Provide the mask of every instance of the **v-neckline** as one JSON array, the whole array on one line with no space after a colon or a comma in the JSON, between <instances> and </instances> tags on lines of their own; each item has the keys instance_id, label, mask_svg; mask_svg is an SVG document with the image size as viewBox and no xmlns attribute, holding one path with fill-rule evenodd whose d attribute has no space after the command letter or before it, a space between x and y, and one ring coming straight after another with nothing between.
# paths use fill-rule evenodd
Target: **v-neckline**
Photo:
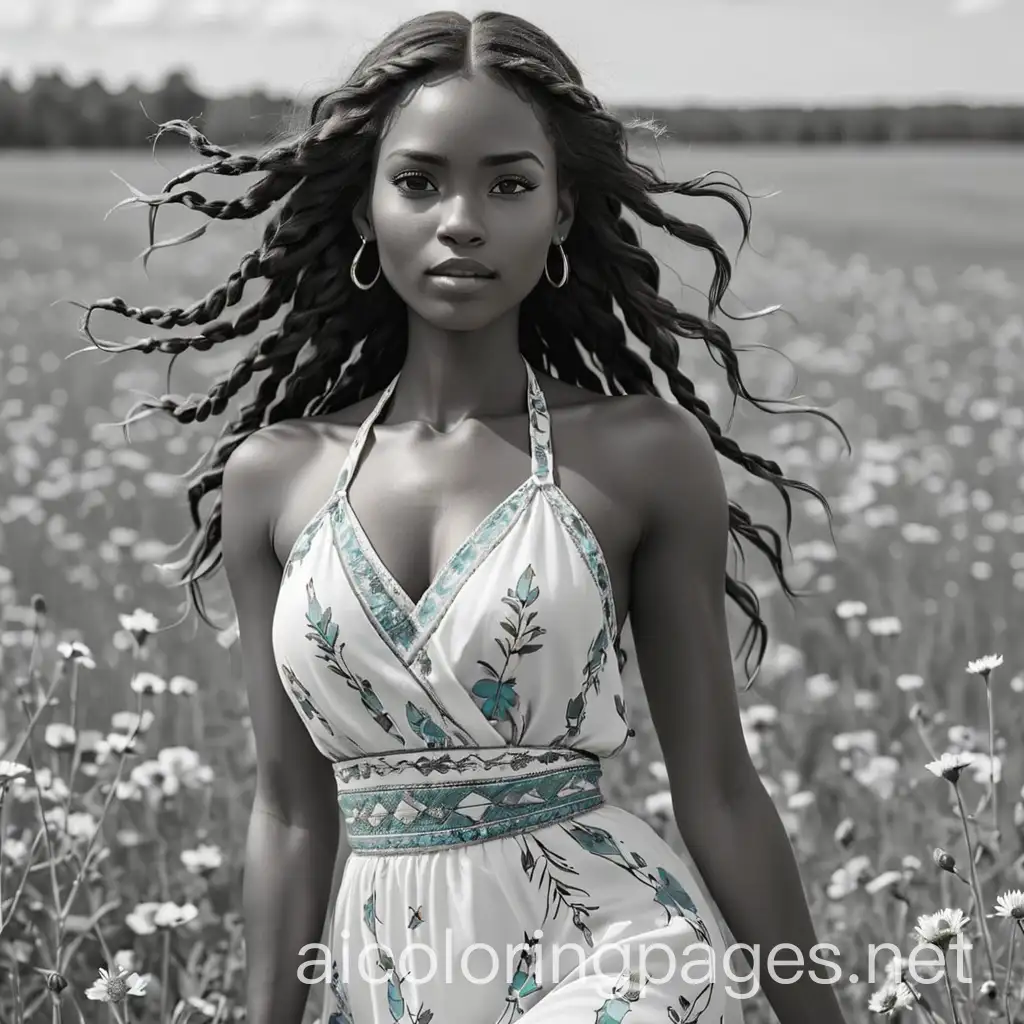
<instances>
[{"instance_id":1,"label":"v-neckline","mask_svg":"<svg viewBox=\"0 0 1024 1024\"><path fill-rule=\"evenodd\" d=\"M343 565L356 581L365 581L373 618L404 649L408 650L444 607L451 603L469 574L468 569L480 564L520 517L535 489L552 482L552 463L550 421L546 400L532 367L523 357L527 380L527 404L532 474L484 516L433 577L418 600L414 600L386 565L362 525L349 497L349 488L357 470L365 443L395 390L401 373L394 377L358 430L334 488L335 516L344 536L340 545Z\"/></svg>"}]
</instances>

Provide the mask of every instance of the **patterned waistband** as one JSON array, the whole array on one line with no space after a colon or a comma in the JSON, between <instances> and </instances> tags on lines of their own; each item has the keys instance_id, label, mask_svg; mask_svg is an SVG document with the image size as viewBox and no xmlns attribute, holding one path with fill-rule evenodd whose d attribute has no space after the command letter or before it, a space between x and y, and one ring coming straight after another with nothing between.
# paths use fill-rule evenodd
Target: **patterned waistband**
<instances>
[{"instance_id":1,"label":"patterned waistband","mask_svg":"<svg viewBox=\"0 0 1024 1024\"><path fill-rule=\"evenodd\" d=\"M602 773L600 759L591 753L567 748L507 747L463 747L389 752L336 762L334 768L346 835L352 853L402 853L473 844L537 829L578 815L605 803L598 784Z\"/></svg>"}]
</instances>

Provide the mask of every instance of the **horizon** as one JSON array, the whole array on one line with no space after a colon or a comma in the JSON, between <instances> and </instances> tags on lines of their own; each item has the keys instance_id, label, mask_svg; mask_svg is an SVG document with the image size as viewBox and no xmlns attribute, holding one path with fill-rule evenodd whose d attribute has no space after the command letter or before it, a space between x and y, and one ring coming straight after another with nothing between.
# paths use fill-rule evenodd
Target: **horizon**
<instances>
[{"instance_id":1,"label":"horizon","mask_svg":"<svg viewBox=\"0 0 1024 1024\"><path fill-rule=\"evenodd\" d=\"M724 0L633 0L630 19L596 18L590 0L508 0L499 9L528 19L550 34L578 66L586 85L608 104L736 106L970 104L1024 104L1019 40L1024 39L1024 2L1000 0ZM301 100L325 90L345 76L365 51L404 19L434 9L457 10L469 15L488 7L451 0L443 5L416 0L347 0L344 12L325 0L5 0L0 10L0 61L17 88L25 88L35 75L58 71L72 86L96 76L112 91L133 81L144 89L156 88L170 70L183 69L201 92L213 99L258 88Z\"/></svg>"}]
</instances>

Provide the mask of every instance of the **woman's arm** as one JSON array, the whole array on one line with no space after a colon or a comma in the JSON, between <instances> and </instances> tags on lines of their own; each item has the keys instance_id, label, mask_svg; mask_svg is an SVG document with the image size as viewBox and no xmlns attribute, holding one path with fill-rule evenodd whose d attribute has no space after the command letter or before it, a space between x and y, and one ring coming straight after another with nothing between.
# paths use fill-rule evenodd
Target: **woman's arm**
<instances>
[{"instance_id":1,"label":"woman's arm","mask_svg":"<svg viewBox=\"0 0 1024 1024\"><path fill-rule=\"evenodd\" d=\"M690 412L658 400L641 429L644 473L645 531L633 563L631 613L638 663L667 769L675 819L688 848L736 941L757 948L753 969L781 1024L842 1024L844 1019L832 985L836 969L823 967L819 960L830 959L827 949L811 959L816 938L791 845L774 806L750 760L740 720L729 645L725 603L725 579L728 542L728 500L716 452L705 430ZM727 966L737 978L748 974L746 959L737 952ZM726 974L723 983L745 993L752 983L732 983Z\"/></svg>"},{"instance_id":2,"label":"woman's arm","mask_svg":"<svg viewBox=\"0 0 1024 1024\"><path fill-rule=\"evenodd\" d=\"M339 847L347 857L347 844L342 836L332 763L316 748L281 684L271 643L272 617L282 574L269 537L274 515L270 507L275 469L285 462L268 437L253 435L232 453L225 468L222 489L222 531L224 563L236 611L257 759L256 791L247 837L243 890L247 972L247 1024L297 1024L302 1018L311 986L297 974L303 962L323 959L319 950L299 954L302 947L321 941Z\"/></svg>"}]
</instances>

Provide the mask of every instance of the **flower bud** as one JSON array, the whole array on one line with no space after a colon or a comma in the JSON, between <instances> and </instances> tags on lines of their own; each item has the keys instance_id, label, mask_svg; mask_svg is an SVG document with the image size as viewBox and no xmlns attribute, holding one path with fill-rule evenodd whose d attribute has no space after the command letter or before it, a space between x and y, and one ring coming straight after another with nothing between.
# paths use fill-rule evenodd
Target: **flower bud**
<instances>
[{"instance_id":1,"label":"flower bud","mask_svg":"<svg viewBox=\"0 0 1024 1024\"><path fill-rule=\"evenodd\" d=\"M68 983L65 977L61 974L55 971L51 971L46 973L46 983L49 990L55 993L60 993L67 987Z\"/></svg>"},{"instance_id":2,"label":"flower bud","mask_svg":"<svg viewBox=\"0 0 1024 1024\"><path fill-rule=\"evenodd\" d=\"M935 848L932 855L933 862L941 869L951 873L955 873L956 865L956 861L954 857L942 848Z\"/></svg>"},{"instance_id":3,"label":"flower bud","mask_svg":"<svg viewBox=\"0 0 1024 1024\"><path fill-rule=\"evenodd\" d=\"M908 713L909 717L912 721L918 722L921 726L926 727L932 723L933 716L929 709L923 703L918 701L913 703Z\"/></svg>"}]
</instances>

